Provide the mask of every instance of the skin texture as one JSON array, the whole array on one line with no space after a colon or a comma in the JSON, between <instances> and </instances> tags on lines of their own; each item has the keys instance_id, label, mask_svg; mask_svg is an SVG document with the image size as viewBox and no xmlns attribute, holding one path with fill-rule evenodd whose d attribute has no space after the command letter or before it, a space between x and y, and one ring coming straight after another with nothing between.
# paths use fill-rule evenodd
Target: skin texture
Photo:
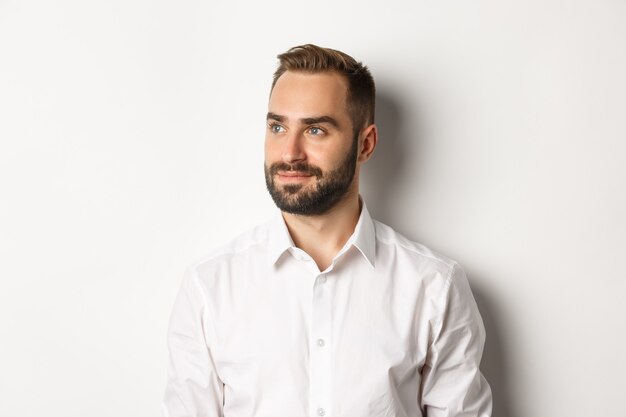
<instances>
[{"instance_id":1,"label":"skin texture","mask_svg":"<svg viewBox=\"0 0 626 417\"><path fill-rule=\"evenodd\" d=\"M315 74L287 71L278 79L270 97L265 142L265 168L268 187L287 205L289 210L281 210L294 243L310 255L321 270L327 269L336 254L354 231L360 212L358 197L360 165L369 160L377 142L377 127L373 124L361 127L355 144L352 123L347 110L347 80L337 73L329 72ZM290 209L302 202L310 202L333 180L340 190L331 197L331 203L322 210L296 211Z\"/></svg>"}]
</instances>

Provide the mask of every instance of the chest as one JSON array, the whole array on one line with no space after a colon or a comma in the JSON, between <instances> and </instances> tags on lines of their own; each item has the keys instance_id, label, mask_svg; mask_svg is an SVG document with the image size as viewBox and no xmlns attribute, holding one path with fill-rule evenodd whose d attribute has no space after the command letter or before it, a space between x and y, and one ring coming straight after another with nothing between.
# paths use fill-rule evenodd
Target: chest
<instances>
[{"instance_id":1,"label":"chest","mask_svg":"<svg viewBox=\"0 0 626 417\"><path fill-rule=\"evenodd\" d=\"M363 386L364 394L380 383L387 383L391 373L400 378L417 372L423 363L429 342L429 320L419 283L413 283L401 277L378 274L364 266L321 274L313 268L294 270L286 268L280 273L253 276L247 279L231 280L229 285L213 294L213 348L217 370L223 382L234 389L247 386L249 390L277 388L283 390L287 386L302 394L314 380L333 386L350 386L353 390ZM369 370L364 376L363 366Z\"/></svg>"}]
</instances>

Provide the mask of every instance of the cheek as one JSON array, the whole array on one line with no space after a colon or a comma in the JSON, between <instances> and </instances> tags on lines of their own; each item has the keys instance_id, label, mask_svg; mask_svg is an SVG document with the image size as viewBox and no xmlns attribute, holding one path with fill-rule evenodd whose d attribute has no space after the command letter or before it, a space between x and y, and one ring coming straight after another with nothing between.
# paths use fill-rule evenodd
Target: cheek
<instances>
[{"instance_id":1,"label":"cheek","mask_svg":"<svg viewBox=\"0 0 626 417\"><path fill-rule=\"evenodd\" d=\"M307 155L310 164L315 165L325 170L335 169L344 162L346 156L349 150L342 147L336 146L332 147L328 146L329 147L322 147L315 149L310 149Z\"/></svg>"},{"instance_id":2,"label":"cheek","mask_svg":"<svg viewBox=\"0 0 626 417\"><path fill-rule=\"evenodd\" d=\"M266 139L264 143L264 147L265 161L275 161L277 157L278 155L279 157L279 150L278 150L276 145L271 143L273 142L272 141L266 138Z\"/></svg>"}]
</instances>

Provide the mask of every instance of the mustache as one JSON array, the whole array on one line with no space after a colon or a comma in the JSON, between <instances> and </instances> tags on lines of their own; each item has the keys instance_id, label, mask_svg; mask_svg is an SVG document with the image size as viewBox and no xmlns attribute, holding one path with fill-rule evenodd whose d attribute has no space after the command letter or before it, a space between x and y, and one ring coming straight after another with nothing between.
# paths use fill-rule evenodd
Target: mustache
<instances>
[{"instance_id":1,"label":"mustache","mask_svg":"<svg viewBox=\"0 0 626 417\"><path fill-rule=\"evenodd\" d=\"M318 167L310 165L304 162L290 164L282 162L276 162L270 166L269 172L272 176L277 175L278 171L297 172L302 173L320 178L323 174L322 170Z\"/></svg>"}]
</instances>

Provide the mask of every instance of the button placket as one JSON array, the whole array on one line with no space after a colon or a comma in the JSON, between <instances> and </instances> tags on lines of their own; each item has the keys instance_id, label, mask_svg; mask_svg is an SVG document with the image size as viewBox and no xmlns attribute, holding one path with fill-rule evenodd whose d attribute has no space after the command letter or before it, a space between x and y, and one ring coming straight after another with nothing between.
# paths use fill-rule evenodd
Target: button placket
<instances>
[{"instance_id":1,"label":"button placket","mask_svg":"<svg viewBox=\"0 0 626 417\"><path fill-rule=\"evenodd\" d=\"M332 359L330 346L331 324L331 301L332 287L329 280L328 283L324 273L316 277L313 290L310 338L311 343L310 356L310 417L328 417L332 416L331 407L331 381Z\"/></svg>"}]
</instances>

